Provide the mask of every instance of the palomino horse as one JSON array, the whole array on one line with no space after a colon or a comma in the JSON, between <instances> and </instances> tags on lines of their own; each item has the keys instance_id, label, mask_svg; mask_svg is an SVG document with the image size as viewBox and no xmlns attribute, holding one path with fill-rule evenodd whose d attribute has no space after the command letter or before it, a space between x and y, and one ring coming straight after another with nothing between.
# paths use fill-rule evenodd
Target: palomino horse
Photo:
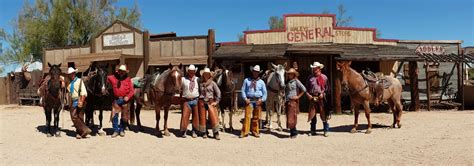
<instances>
[{"instance_id":1,"label":"palomino horse","mask_svg":"<svg viewBox=\"0 0 474 166\"><path fill-rule=\"evenodd\" d=\"M339 69L342 73L342 80L341 84L344 89L349 91L350 95L351 103L351 109L354 109L355 116L354 125L352 129L351 128L351 133L356 132L358 126L359 106L362 104L364 108L366 117L368 122L368 128L366 134L372 133L371 132L372 125L370 119L370 112L371 112L369 104L375 102L377 97L371 90L368 86L367 80L364 79L361 74L356 71L350 67L351 61L344 61L342 62L337 62L336 66L338 71ZM389 87L383 90L383 96L382 101L388 101L393 113L393 123L391 127L395 127L395 124L397 124L399 129L401 126L400 121L402 113L402 106L401 102L402 88L401 84L399 80L391 76L387 76L387 80L392 84Z\"/></svg>"},{"instance_id":2,"label":"palomino horse","mask_svg":"<svg viewBox=\"0 0 474 166\"><path fill-rule=\"evenodd\" d=\"M215 72L214 80L218 86L221 92L221 100L219 103L219 107L220 111L219 112L221 116L220 122L222 130L225 130L226 125L225 122L225 109L229 109L229 132L233 132L232 119L233 116L236 111L238 111L237 98L237 94L233 92L235 92L236 85L236 81L234 80L233 79L233 72L227 69L223 68L221 69L216 69Z\"/></svg>"},{"instance_id":3,"label":"palomino horse","mask_svg":"<svg viewBox=\"0 0 474 166\"><path fill-rule=\"evenodd\" d=\"M173 66L169 63L169 69L168 69L158 76L155 84L151 88L149 93L151 93L153 97L155 107L156 119L156 129L159 135L162 135L159 129L160 113L161 108L165 109L164 110L164 136L169 136L170 135L167 124L169 108L172 103L175 94L180 94L182 89L182 79L183 75L182 68L182 63L178 66Z\"/></svg>"},{"instance_id":4,"label":"palomino horse","mask_svg":"<svg viewBox=\"0 0 474 166\"><path fill-rule=\"evenodd\" d=\"M59 116L61 107L64 100L64 94L61 87L61 83L60 76L62 72L60 68L61 64L57 65L51 65L49 62L48 65L50 68L49 72L49 76L47 77L43 83L45 87L44 94L43 98L44 102L43 108L45 113L46 119L46 128L47 136L50 137L52 136L52 132L50 124L51 122L51 114L54 109L54 128L55 136L60 137L59 124Z\"/></svg>"},{"instance_id":5,"label":"palomino horse","mask_svg":"<svg viewBox=\"0 0 474 166\"><path fill-rule=\"evenodd\" d=\"M264 77L264 80L266 84L267 90L266 111L266 115L267 127L270 131L272 128L272 116L275 111L277 114L277 118L278 130L282 132L282 127L280 117L284 106L285 86L285 69L287 65L286 63L283 65L279 64L277 65L271 63L272 69L269 71L267 71Z\"/></svg>"},{"instance_id":6,"label":"palomino horse","mask_svg":"<svg viewBox=\"0 0 474 166\"><path fill-rule=\"evenodd\" d=\"M103 124L103 110L111 110L113 99L111 90L111 86L107 80L107 73L106 69L108 65L104 66L97 66L93 65L84 73L88 76L83 77L84 79L85 86L87 90L88 94L86 98L86 103L87 103L85 111L86 115L86 124L90 127L94 126L94 120L93 116L95 110L99 110L99 125L97 131L99 135L103 135L106 133L102 130Z\"/></svg>"}]
</instances>

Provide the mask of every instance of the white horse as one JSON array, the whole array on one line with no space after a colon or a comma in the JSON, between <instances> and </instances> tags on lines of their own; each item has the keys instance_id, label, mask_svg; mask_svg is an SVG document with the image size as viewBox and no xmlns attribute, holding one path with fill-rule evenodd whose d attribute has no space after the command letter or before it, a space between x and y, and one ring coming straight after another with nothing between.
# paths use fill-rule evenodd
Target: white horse
<instances>
[{"instance_id":1,"label":"white horse","mask_svg":"<svg viewBox=\"0 0 474 166\"><path fill-rule=\"evenodd\" d=\"M271 63L272 69L266 72L264 77L263 77L266 84L267 90L266 111L266 115L267 127L270 131L272 128L272 118L273 112L277 112L277 118L278 130L282 132L283 126L282 128L280 117L284 106L285 86L285 69L287 65L286 63L283 65L280 64L276 65Z\"/></svg>"}]
</instances>

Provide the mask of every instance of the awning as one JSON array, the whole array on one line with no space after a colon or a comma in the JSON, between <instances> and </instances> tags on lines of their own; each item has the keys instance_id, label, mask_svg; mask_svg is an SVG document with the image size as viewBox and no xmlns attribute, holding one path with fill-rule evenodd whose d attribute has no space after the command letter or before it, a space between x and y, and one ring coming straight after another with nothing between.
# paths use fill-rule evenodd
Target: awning
<instances>
[{"instance_id":1,"label":"awning","mask_svg":"<svg viewBox=\"0 0 474 166\"><path fill-rule=\"evenodd\" d=\"M110 53L98 53L84 54L80 55L68 56L66 60L68 62L74 62L76 68L80 70L78 71L83 71L87 69L92 62L118 60L122 63L125 63L126 58L127 59L143 59L143 56L137 55L128 55L119 53L115 53L114 52Z\"/></svg>"},{"instance_id":2,"label":"awning","mask_svg":"<svg viewBox=\"0 0 474 166\"><path fill-rule=\"evenodd\" d=\"M278 44L258 45L254 45L251 44L247 45L221 45L213 55L213 59L242 59L246 60L250 59L254 60L259 59L286 59L286 57L284 56L289 45L287 44Z\"/></svg>"}]
</instances>

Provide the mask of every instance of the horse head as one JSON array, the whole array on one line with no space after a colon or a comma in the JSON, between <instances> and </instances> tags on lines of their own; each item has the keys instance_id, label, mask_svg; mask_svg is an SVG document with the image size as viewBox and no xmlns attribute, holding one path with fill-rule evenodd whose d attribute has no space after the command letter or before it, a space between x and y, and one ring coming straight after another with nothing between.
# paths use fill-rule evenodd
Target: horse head
<instances>
[{"instance_id":1,"label":"horse head","mask_svg":"<svg viewBox=\"0 0 474 166\"><path fill-rule=\"evenodd\" d=\"M274 73L273 79L275 79L276 83L279 87L278 89L284 89L285 87L285 74L286 70L285 69L287 65L286 63L283 65L280 64L276 65L272 63L271 65L272 67L272 69L271 69ZM274 86L273 88L275 88Z\"/></svg>"},{"instance_id":2,"label":"horse head","mask_svg":"<svg viewBox=\"0 0 474 166\"><path fill-rule=\"evenodd\" d=\"M227 92L233 91L235 88L236 81L234 80L233 79L233 75L232 71L229 70L224 67L220 68L215 68L215 73L214 80L220 89Z\"/></svg>"},{"instance_id":3,"label":"horse head","mask_svg":"<svg viewBox=\"0 0 474 166\"><path fill-rule=\"evenodd\" d=\"M349 89L348 83L349 77L351 70L351 66L350 68L351 62L352 61L341 61L336 63L336 69L340 71L341 71L342 75L341 85L343 89L343 91L348 91Z\"/></svg>"},{"instance_id":4,"label":"horse head","mask_svg":"<svg viewBox=\"0 0 474 166\"><path fill-rule=\"evenodd\" d=\"M95 89L99 89L100 90L100 94L105 96L109 94L109 92L107 86L107 72L108 64L105 66L99 67L97 70L97 72L95 78L96 78Z\"/></svg>"},{"instance_id":5,"label":"horse head","mask_svg":"<svg viewBox=\"0 0 474 166\"><path fill-rule=\"evenodd\" d=\"M166 79L166 85L165 89L169 92L176 93L181 93L182 79L183 75L183 65L181 64L178 66L173 66L170 62L169 67L169 69L170 71L167 78Z\"/></svg>"},{"instance_id":6,"label":"horse head","mask_svg":"<svg viewBox=\"0 0 474 166\"><path fill-rule=\"evenodd\" d=\"M60 67L61 65L61 63L57 65L55 64L51 65L49 62L48 65L50 68L49 72L50 76L50 79L48 83L48 91L54 96L59 96L59 91L61 87L60 80L60 78L59 78L62 72Z\"/></svg>"}]
</instances>

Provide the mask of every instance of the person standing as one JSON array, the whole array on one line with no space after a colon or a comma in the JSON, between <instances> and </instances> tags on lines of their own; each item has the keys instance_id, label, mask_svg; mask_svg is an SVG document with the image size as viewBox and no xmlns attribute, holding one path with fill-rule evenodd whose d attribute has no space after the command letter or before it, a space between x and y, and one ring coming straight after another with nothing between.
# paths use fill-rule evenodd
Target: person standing
<instances>
[{"instance_id":1,"label":"person standing","mask_svg":"<svg viewBox=\"0 0 474 166\"><path fill-rule=\"evenodd\" d=\"M183 100L182 107L182 112L181 121L180 125L181 137L185 138L186 136L187 126L188 128L190 114L192 114L192 137L195 138L197 137L197 131L199 128L199 120L198 105L199 89L198 80L199 78L195 75L197 70L195 66L191 64L187 70L187 76L182 78L182 90L181 99Z\"/></svg>"},{"instance_id":2,"label":"person standing","mask_svg":"<svg viewBox=\"0 0 474 166\"><path fill-rule=\"evenodd\" d=\"M71 67L69 67L67 73L70 80L70 84L67 87L69 106L71 119L76 129L76 137L77 139L84 138L89 134L92 132L90 128L85 125L84 121L84 117L85 113L83 107L84 109L84 103L87 96L87 91L84 84L82 80L76 76L77 71L78 70Z\"/></svg>"},{"instance_id":3,"label":"person standing","mask_svg":"<svg viewBox=\"0 0 474 166\"><path fill-rule=\"evenodd\" d=\"M267 97L267 92L266 87L264 81L259 78L259 74L261 73L260 66L258 65L253 66L255 67L251 67L252 75L251 77L245 79L242 86L242 98L246 101L244 122L242 128L240 138L247 137L250 131L251 131L254 136L258 138L260 137L259 132L260 115L262 108L262 103L266 101ZM252 113L252 119L251 116L251 111Z\"/></svg>"},{"instance_id":4,"label":"person standing","mask_svg":"<svg viewBox=\"0 0 474 166\"><path fill-rule=\"evenodd\" d=\"M327 91L328 91L327 76L321 73L321 69L323 69L324 65L318 62L315 62L310 66L313 72L313 74L308 78L306 84L307 90L307 96L309 100L309 108L308 121L311 121L310 126L311 129L310 134L312 135L316 135L316 127L317 119L316 114L319 112L321 120L323 121L323 125L324 137L328 137L329 125L327 121L328 116L326 114L324 107L324 103Z\"/></svg>"},{"instance_id":5,"label":"person standing","mask_svg":"<svg viewBox=\"0 0 474 166\"><path fill-rule=\"evenodd\" d=\"M221 98L221 92L219 88L215 82L211 78L212 74L209 68L205 68L201 71L202 81L199 87L200 91L199 102L198 101L199 108L199 112L200 132L204 133L203 137L207 139L206 117L206 113L210 114L209 115L209 119L211 126L214 138L220 141L219 133L218 114L216 108Z\"/></svg>"},{"instance_id":6,"label":"person standing","mask_svg":"<svg viewBox=\"0 0 474 166\"><path fill-rule=\"evenodd\" d=\"M290 68L287 72L288 77L288 81L286 85L285 91L286 105L287 124L287 128L290 129L290 138L294 139L297 135L297 131L296 127L297 121L297 115L299 112L299 98L300 98L305 94L306 90L306 89L302 83L297 78L299 74L294 68Z\"/></svg>"},{"instance_id":7,"label":"person standing","mask_svg":"<svg viewBox=\"0 0 474 166\"><path fill-rule=\"evenodd\" d=\"M114 132L111 137L114 138L118 136L124 137L125 135L124 129L128 124L130 116L129 109L129 100L133 97L134 93L134 89L133 84L127 73L127 69L125 65L120 65L119 69L112 75L109 75L107 78L108 82L112 85L114 99L112 105L112 113L111 115L113 127ZM121 113L120 124L119 121L119 113Z\"/></svg>"}]
</instances>

